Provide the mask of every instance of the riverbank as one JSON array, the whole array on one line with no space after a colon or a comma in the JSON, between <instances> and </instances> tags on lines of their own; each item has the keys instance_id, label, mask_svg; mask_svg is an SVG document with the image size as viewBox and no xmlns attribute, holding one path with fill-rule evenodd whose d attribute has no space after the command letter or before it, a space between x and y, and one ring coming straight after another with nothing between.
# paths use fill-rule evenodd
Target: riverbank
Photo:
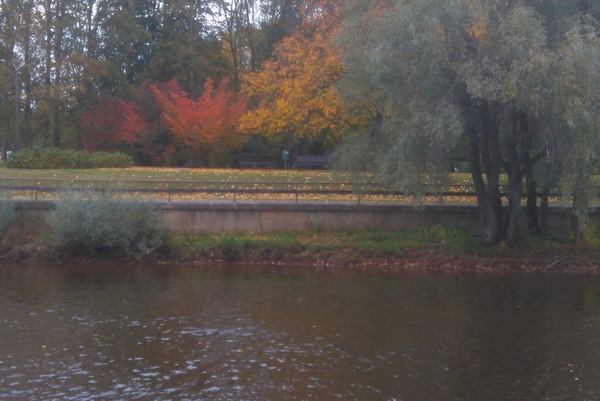
<instances>
[{"instance_id":1,"label":"riverbank","mask_svg":"<svg viewBox=\"0 0 600 401\"><path fill-rule=\"evenodd\" d=\"M422 209L400 204L367 204L351 202L334 202L333 197L321 202L303 202L251 200L224 201L192 200L154 203L150 208L145 197L131 197L124 192L115 197L113 192L86 194L79 191L67 191L56 199L23 200L0 203L0 263L18 263L33 261L106 260L119 263L126 257L128 263L151 260L165 263L299 265L333 268L367 269L375 271L415 270L474 271L536 270L545 271L596 271L600 253L600 241L592 234L584 246L573 246L568 232L570 213L555 205L555 218L549 220L549 227L555 231L544 237L523 234L517 245L509 249L503 244L492 246L481 243L474 232L478 215L475 206L464 203L453 205L428 205ZM291 181L329 186L337 176L324 172L282 172L180 169L146 169L132 168L101 170L25 170L3 169L4 179L25 184L34 179L82 182L93 180L104 182L119 180L130 183L134 179L150 188L163 184L184 183L196 185L198 180L232 183L242 180L264 185ZM457 184L466 178L454 175ZM592 220L592 226L600 224Z\"/></svg>"},{"instance_id":2,"label":"riverbank","mask_svg":"<svg viewBox=\"0 0 600 401\"><path fill-rule=\"evenodd\" d=\"M472 272L505 272L509 271L572 272L600 273L600 247L593 240L590 245L572 245L568 238L555 234L544 237L527 237L511 249L503 244L493 246L481 243L475 234L467 230L453 227L433 227L435 228L410 231L379 231L375 230L332 232L254 234L231 234L221 235L209 234L172 236L158 252L146 258L125 259L108 255L77 256L76 260L94 262L99 260L120 263L131 263L144 264L148 261L173 264L195 264L199 266L241 265L304 266L322 269L337 269L360 270L378 273L389 273L405 271ZM38 247L38 252L20 252L21 260L52 260L69 264L73 257L55 254ZM15 257L7 257L6 261L15 261ZM15 255L19 261L19 251Z\"/></svg>"},{"instance_id":3,"label":"riverbank","mask_svg":"<svg viewBox=\"0 0 600 401\"><path fill-rule=\"evenodd\" d=\"M170 234L166 236L164 244L148 255L132 257L100 249L92 253L79 252L75 249L57 249L48 230L41 230L42 234L37 236L30 235L36 230L19 225L19 230L13 230L0 246L0 263L15 264L40 261L58 263L107 261L117 263L145 263L149 261L163 263L209 265L235 264L309 266L327 269L347 269L386 272L413 270L444 271L539 271L600 272L600 242L591 237L586 245L573 245L566 232L553 232L543 237L526 235L511 249L504 244L490 245L482 243L473 231L455 226L440 226L415 230L373 230L339 231L281 232L253 234L236 233L224 234L205 233L192 235Z\"/></svg>"},{"instance_id":4,"label":"riverbank","mask_svg":"<svg viewBox=\"0 0 600 401\"><path fill-rule=\"evenodd\" d=\"M365 257L358 261L349 261L343 258L324 258L311 260L301 257L292 257L282 260L251 259L236 261L227 261L217 258L204 258L196 259L193 263L200 266L222 265L224 263L236 265L267 265L313 267L321 269L360 271L386 274L404 272L439 272L443 273L462 272L485 272L490 273L513 272L545 272L582 273L600 273L600 269L595 260L584 253L569 253L556 259L551 258L544 255L532 255L523 257L495 256L468 256L450 255L440 256L424 252L409 254L398 257Z\"/></svg>"}]
</instances>

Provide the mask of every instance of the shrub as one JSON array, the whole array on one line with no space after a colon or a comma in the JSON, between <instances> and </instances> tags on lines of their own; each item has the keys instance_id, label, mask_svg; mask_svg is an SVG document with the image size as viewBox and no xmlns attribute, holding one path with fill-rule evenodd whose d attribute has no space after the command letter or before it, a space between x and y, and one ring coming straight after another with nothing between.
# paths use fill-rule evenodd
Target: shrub
<instances>
[{"instance_id":1,"label":"shrub","mask_svg":"<svg viewBox=\"0 0 600 401\"><path fill-rule=\"evenodd\" d=\"M113 153L103 152L99 152L92 154L86 151L66 150L62 150L55 148L43 148L45 149L22 150L18 152L13 152L7 162L7 166L12 168L33 169L85 169L97 167L128 167L133 165L132 158L128 155L119 152Z\"/></svg>"},{"instance_id":2,"label":"shrub","mask_svg":"<svg viewBox=\"0 0 600 401\"><path fill-rule=\"evenodd\" d=\"M59 250L71 255L80 256L125 256L139 258L152 254L161 248L166 240L166 231L160 227L152 203L118 196L112 197L113 192L102 194L76 193L66 191L59 199L54 217L51 224L56 240L56 244Z\"/></svg>"},{"instance_id":3,"label":"shrub","mask_svg":"<svg viewBox=\"0 0 600 401\"><path fill-rule=\"evenodd\" d=\"M43 169L92 168L91 159L88 152L82 151L66 150L62 150L54 148L46 148L44 149L23 150L12 153L7 163L8 167L15 168Z\"/></svg>"},{"instance_id":4,"label":"shrub","mask_svg":"<svg viewBox=\"0 0 600 401\"><path fill-rule=\"evenodd\" d=\"M129 167L133 166L133 162L132 157L124 153L118 152L113 153L105 152L96 152L91 154L92 165L96 168L120 168Z\"/></svg>"},{"instance_id":5,"label":"shrub","mask_svg":"<svg viewBox=\"0 0 600 401\"><path fill-rule=\"evenodd\" d=\"M222 255L225 260L230 262L237 260L242 260L246 258L252 246L252 242L250 238L242 238L231 235L225 235L221 240L217 248L218 252Z\"/></svg>"}]
</instances>

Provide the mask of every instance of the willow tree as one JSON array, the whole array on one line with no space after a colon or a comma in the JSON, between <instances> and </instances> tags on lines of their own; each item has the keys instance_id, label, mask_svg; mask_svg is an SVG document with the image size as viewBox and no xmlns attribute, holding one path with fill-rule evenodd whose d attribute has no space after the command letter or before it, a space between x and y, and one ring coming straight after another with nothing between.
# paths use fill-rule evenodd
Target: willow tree
<instances>
[{"instance_id":1,"label":"willow tree","mask_svg":"<svg viewBox=\"0 0 600 401\"><path fill-rule=\"evenodd\" d=\"M447 159L446 151L459 137L463 128L460 107L454 99L456 76L453 66L455 57L459 55L463 40L459 34L463 10L448 8L441 3L430 1L387 2L355 1L348 10L338 38L343 50L345 76L340 80L339 89L344 99L353 105L350 110L370 104L371 124L355 132L338 150L336 157L337 165L343 168L359 167L362 162L369 170L380 173L384 179L398 190L410 192L418 196L425 193L427 183L443 178L439 172L445 171ZM443 16L448 10L452 13Z\"/></svg>"},{"instance_id":2,"label":"willow tree","mask_svg":"<svg viewBox=\"0 0 600 401\"><path fill-rule=\"evenodd\" d=\"M561 180L563 193L573 196L574 234L575 240L582 240L589 226L589 202L592 195L590 177L593 169L598 167L600 156L600 25L590 17L582 16L566 36L557 52L554 70L552 114L552 122L555 129L551 132L552 156L562 165L563 173Z\"/></svg>"},{"instance_id":3,"label":"willow tree","mask_svg":"<svg viewBox=\"0 0 600 401\"><path fill-rule=\"evenodd\" d=\"M381 123L372 123L381 127L356 136L340 149L340 160L355 160L358 153L370 155L369 166L400 190L422 196L428 183L439 186L449 168L449 150L458 143L467 143L472 176L480 212L480 234L485 241L514 243L518 236L523 181L540 159L548 156L548 139L567 135L561 128L577 107L593 121L596 112L591 106L579 107L591 99L588 93L555 91L567 74L561 71L560 54L570 50L578 52L575 42L559 38L548 39L548 25L535 9L523 6L523 2L500 3L482 0L456 0L441 2L433 0L405 0L381 1L355 0L349 9L340 33L346 71L363 79L341 80L340 90L354 98L361 92L368 96L378 92L381 104ZM589 60L577 67L587 79L597 78L600 70ZM503 208L500 173L506 171L508 208ZM573 150L568 157L581 162L584 154ZM579 132L570 143L580 143ZM596 134L590 131L590 139Z\"/></svg>"},{"instance_id":4,"label":"willow tree","mask_svg":"<svg viewBox=\"0 0 600 401\"><path fill-rule=\"evenodd\" d=\"M544 114L548 105L546 101L551 95L549 88L549 73L552 59L547 37L542 21L533 9L522 7L515 7L502 17L479 12L470 14L476 17L468 32L469 44L475 50L474 54L458 65L460 79L465 85L471 101L478 107L479 123L473 126L466 132L473 149L471 153L472 178L478 194L486 193L486 198L479 202L482 207L482 225L484 238L492 240L504 239L509 243L515 242L518 232L523 180L536 162L545 155L546 146L543 137ZM501 168L506 172L508 179L506 216L502 215L500 192L498 187ZM482 179L479 159L488 178L487 189ZM472 124L478 119L469 119Z\"/></svg>"}]
</instances>

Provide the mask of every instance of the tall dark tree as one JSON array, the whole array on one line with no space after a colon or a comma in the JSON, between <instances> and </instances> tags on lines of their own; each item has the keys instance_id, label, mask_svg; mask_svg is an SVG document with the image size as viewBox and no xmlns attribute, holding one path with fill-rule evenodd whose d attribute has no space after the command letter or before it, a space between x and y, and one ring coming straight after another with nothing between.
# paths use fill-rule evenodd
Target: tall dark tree
<instances>
[{"instance_id":1,"label":"tall dark tree","mask_svg":"<svg viewBox=\"0 0 600 401\"><path fill-rule=\"evenodd\" d=\"M166 82L172 79L176 79L187 92L198 94L207 78L211 76L222 76L229 75L231 71L223 54L219 39L209 23L209 17L213 12L208 2L195 0L179 0L163 3L156 11L156 21L148 27L151 33L151 48L152 52L143 78Z\"/></svg>"},{"instance_id":2,"label":"tall dark tree","mask_svg":"<svg viewBox=\"0 0 600 401\"><path fill-rule=\"evenodd\" d=\"M14 120L15 90L14 69L11 62L14 55L16 40L16 19L18 18L17 1L3 0L0 3L0 121L3 121L0 125L0 157L3 161L6 157L6 152L10 142L14 142L14 129L15 125Z\"/></svg>"}]
</instances>

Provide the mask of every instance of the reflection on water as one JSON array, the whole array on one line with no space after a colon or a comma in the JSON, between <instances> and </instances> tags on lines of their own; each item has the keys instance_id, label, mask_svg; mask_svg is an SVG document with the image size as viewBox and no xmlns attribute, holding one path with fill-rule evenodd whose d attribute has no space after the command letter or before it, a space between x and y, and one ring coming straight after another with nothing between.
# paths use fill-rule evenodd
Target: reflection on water
<instances>
[{"instance_id":1,"label":"reflection on water","mask_svg":"<svg viewBox=\"0 0 600 401\"><path fill-rule=\"evenodd\" d=\"M294 269L167 267L49 266L43 267L0 267L0 399L37 400L311 400L581 400L600 400L600 277L579 275L490 275L410 274L390 276L343 272L322 272Z\"/></svg>"}]
</instances>

